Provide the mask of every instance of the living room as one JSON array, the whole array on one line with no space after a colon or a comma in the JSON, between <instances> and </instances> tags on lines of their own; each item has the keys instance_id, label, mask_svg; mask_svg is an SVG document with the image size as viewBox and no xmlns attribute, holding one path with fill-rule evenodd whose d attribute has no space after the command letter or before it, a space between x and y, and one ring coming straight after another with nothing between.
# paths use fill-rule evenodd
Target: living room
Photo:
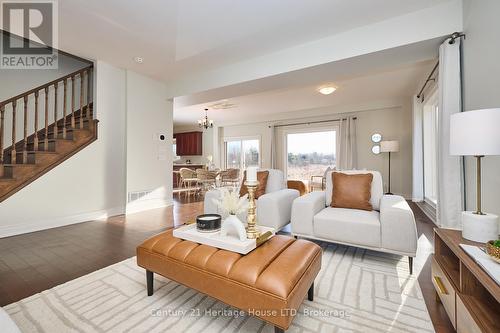
<instances>
[{"instance_id":1,"label":"living room","mask_svg":"<svg viewBox=\"0 0 500 333\"><path fill-rule=\"evenodd\" d=\"M192 163L191 169L210 164L215 168L235 168L240 170L241 177L246 167L276 168L285 171L289 180L301 180L309 189L312 176L322 176L327 167L345 169L357 169L378 170L386 176L385 188L387 189L388 160L386 155L371 150L380 143L372 141L372 134L381 134L384 140L399 139L400 151L392 156L392 190L408 199L412 197L411 178L406 177L402 171L412 167L412 95L422 86L435 63L439 40L413 45L407 49L403 47L343 61L332 63L246 83L174 99L174 134L196 131L202 134L202 150L200 155L178 154L174 165L186 166L186 160ZM357 150L343 153L352 156L353 161L349 163L343 157L344 166L336 164L344 138L340 138L340 120L354 119L357 134L351 136L360 139L351 145ZM316 148L323 152L312 165L297 162L298 156L309 159ZM197 124L205 114L207 108L207 120L213 122L213 127L205 129ZM331 86L335 91L325 95L320 90ZM263 91L256 91L255 86L268 88ZM254 153L251 161L244 156ZM359 74L360 67L366 69Z\"/></svg>"},{"instance_id":2,"label":"living room","mask_svg":"<svg viewBox=\"0 0 500 333\"><path fill-rule=\"evenodd\" d=\"M500 5L496 0L357 1L294 1L239 2L215 1L207 5L191 1L141 4L134 0L87 1L3 2L0 107L0 322L1 332L180 332L294 332L498 332L500 328L500 249L498 216L500 139L495 127L500 118L498 45ZM32 24L23 30L22 11L50 20L53 34L48 38ZM48 53L33 51L43 45Z\"/></svg>"}]
</instances>

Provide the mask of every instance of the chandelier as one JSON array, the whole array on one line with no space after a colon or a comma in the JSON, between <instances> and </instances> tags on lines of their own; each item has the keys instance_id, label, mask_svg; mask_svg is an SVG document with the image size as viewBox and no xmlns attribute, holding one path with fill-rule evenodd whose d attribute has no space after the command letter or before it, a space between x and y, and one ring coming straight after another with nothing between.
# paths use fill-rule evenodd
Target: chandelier
<instances>
[{"instance_id":1,"label":"chandelier","mask_svg":"<svg viewBox=\"0 0 500 333\"><path fill-rule=\"evenodd\" d=\"M200 128L208 129L209 128L213 128L214 124L213 120L209 120L208 117L207 112L208 114L208 110L209 109L205 108L205 117L202 119L198 120L198 124Z\"/></svg>"}]
</instances>

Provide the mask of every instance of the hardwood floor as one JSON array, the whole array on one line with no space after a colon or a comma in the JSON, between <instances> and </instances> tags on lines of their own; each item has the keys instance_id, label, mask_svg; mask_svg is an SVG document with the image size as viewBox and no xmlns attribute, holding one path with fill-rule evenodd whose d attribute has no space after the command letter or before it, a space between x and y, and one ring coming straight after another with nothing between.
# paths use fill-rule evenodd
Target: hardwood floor
<instances>
[{"instance_id":1,"label":"hardwood floor","mask_svg":"<svg viewBox=\"0 0 500 333\"><path fill-rule=\"evenodd\" d=\"M0 239L0 307L8 304L118 262L135 255L135 247L147 238L164 230L181 224L186 220L191 219L198 215L201 208L201 202L176 204L172 207L123 216L110 217L107 221L93 221L16 236Z\"/></svg>"},{"instance_id":2,"label":"hardwood floor","mask_svg":"<svg viewBox=\"0 0 500 333\"><path fill-rule=\"evenodd\" d=\"M423 211L413 202L409 202L415 216L417 227L417 231L419 239L417 256L414 261L415 269L413 274L417 274L419 283L424 297L425 302L435 329L436 333L447 333L455 331L441 303L436 300L436 293L432 283L431 270L431 255L433 252L434 237L433 230L435 225Z\"/></svg>"},{"instance_id":3,"label":"hardwood floor","mask_svg":"<svg viewBox=\"0 0 500 333\"><path fill-rule=\"evenodd\" d=\"M118 262L135 255L135 247L145 239L164 230L180 225L186 221L195 218L203 209L202 197L188 197L176 195L174 206L125 216L116 216L103 221L93 221L16 236L0 239L0 307L8 304ZM441 304L436 301L434 288L431 282L430 267L430 255L432 251L434 225L424 213L414 204L410 203L416 217L419 240L419 251L414 263L417 276L436 332L455 332Z\"/></svg>"}]
</instances>

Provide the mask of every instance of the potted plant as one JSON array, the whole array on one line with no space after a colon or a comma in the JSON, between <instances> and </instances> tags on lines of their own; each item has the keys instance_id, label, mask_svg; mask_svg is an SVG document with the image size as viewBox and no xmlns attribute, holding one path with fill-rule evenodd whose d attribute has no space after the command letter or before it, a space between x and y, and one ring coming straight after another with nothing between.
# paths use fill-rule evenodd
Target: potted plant
<instances>
[{"instance_id":1,"label":"potted plant","mask_svg":"<svg viewBox=\"0 0 500 333\"><path fill-rule=\"evenodd\" d=\"M487 243L487 252L493 260L494 260L499 263L500 263L500 240L492 240Z\"/></svg>"}]
</instances>

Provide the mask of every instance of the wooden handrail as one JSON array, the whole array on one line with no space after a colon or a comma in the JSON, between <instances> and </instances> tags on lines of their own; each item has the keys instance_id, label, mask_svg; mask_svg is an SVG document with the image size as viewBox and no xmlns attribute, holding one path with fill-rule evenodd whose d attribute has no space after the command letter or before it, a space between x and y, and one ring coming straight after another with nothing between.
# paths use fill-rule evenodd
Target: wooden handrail
<instances>
[{"instance_id":1,"label":"wooden handrail","mask_svg":"<svg viewBox=\"0 0 500 333\"><path fill-rule=\"evenodd\" d=\"M51 81L16 96L0 102L0 177L4 175L4 164L23 164L34 163L34 154L38 151L49 151L49 140L54 139L69 139L69 126L73 137L75 128L82 129L86 127L91 128L92 119L90 90L92 86L90 79L93 68L93 64ZM40 113L39 104L39 98L40 92L44 93L44 129L39 131L39 117ZM12 106L8 109L12 113L11 122L11 133L6 135L5 116L7 110L5 106ZM75 102L79 96L79 122L75 125ZM49 98L53 100L53 105L50 104L53 124L49 126ZM18 143L16 129L22 129L22 139ZM11 147L4 147L10 135L11 140ZM78 80L79 86L79 95L76 95L75 86ZM69 80L71 80L71 96L69 96L68 87ZM39 147L39 140L43 137L43 147ZM68 112L68 102L71 102L71 112ZM21 102L23 107L19 111ZM10 152L7 158L6 152ZM57 102L61 100L61 105Z\"/></svg>"},{"instance_id":2,"label":"wooden handrail","mask_svg":"<svg viewBox=\"0 0 500 333\"><path fill-rule=\"evenodd\" d=\"M8 99L1 102L0 103L0 107L4 106L12 102L25 97L26 96L30 95L38 91L42 90L58 83L66 79L80 74L81 75L88 70L92 69L94 65L90 65L81 69L54 80L42 85L32 89L14 97Z\"/></svg>"}]
</instances>

